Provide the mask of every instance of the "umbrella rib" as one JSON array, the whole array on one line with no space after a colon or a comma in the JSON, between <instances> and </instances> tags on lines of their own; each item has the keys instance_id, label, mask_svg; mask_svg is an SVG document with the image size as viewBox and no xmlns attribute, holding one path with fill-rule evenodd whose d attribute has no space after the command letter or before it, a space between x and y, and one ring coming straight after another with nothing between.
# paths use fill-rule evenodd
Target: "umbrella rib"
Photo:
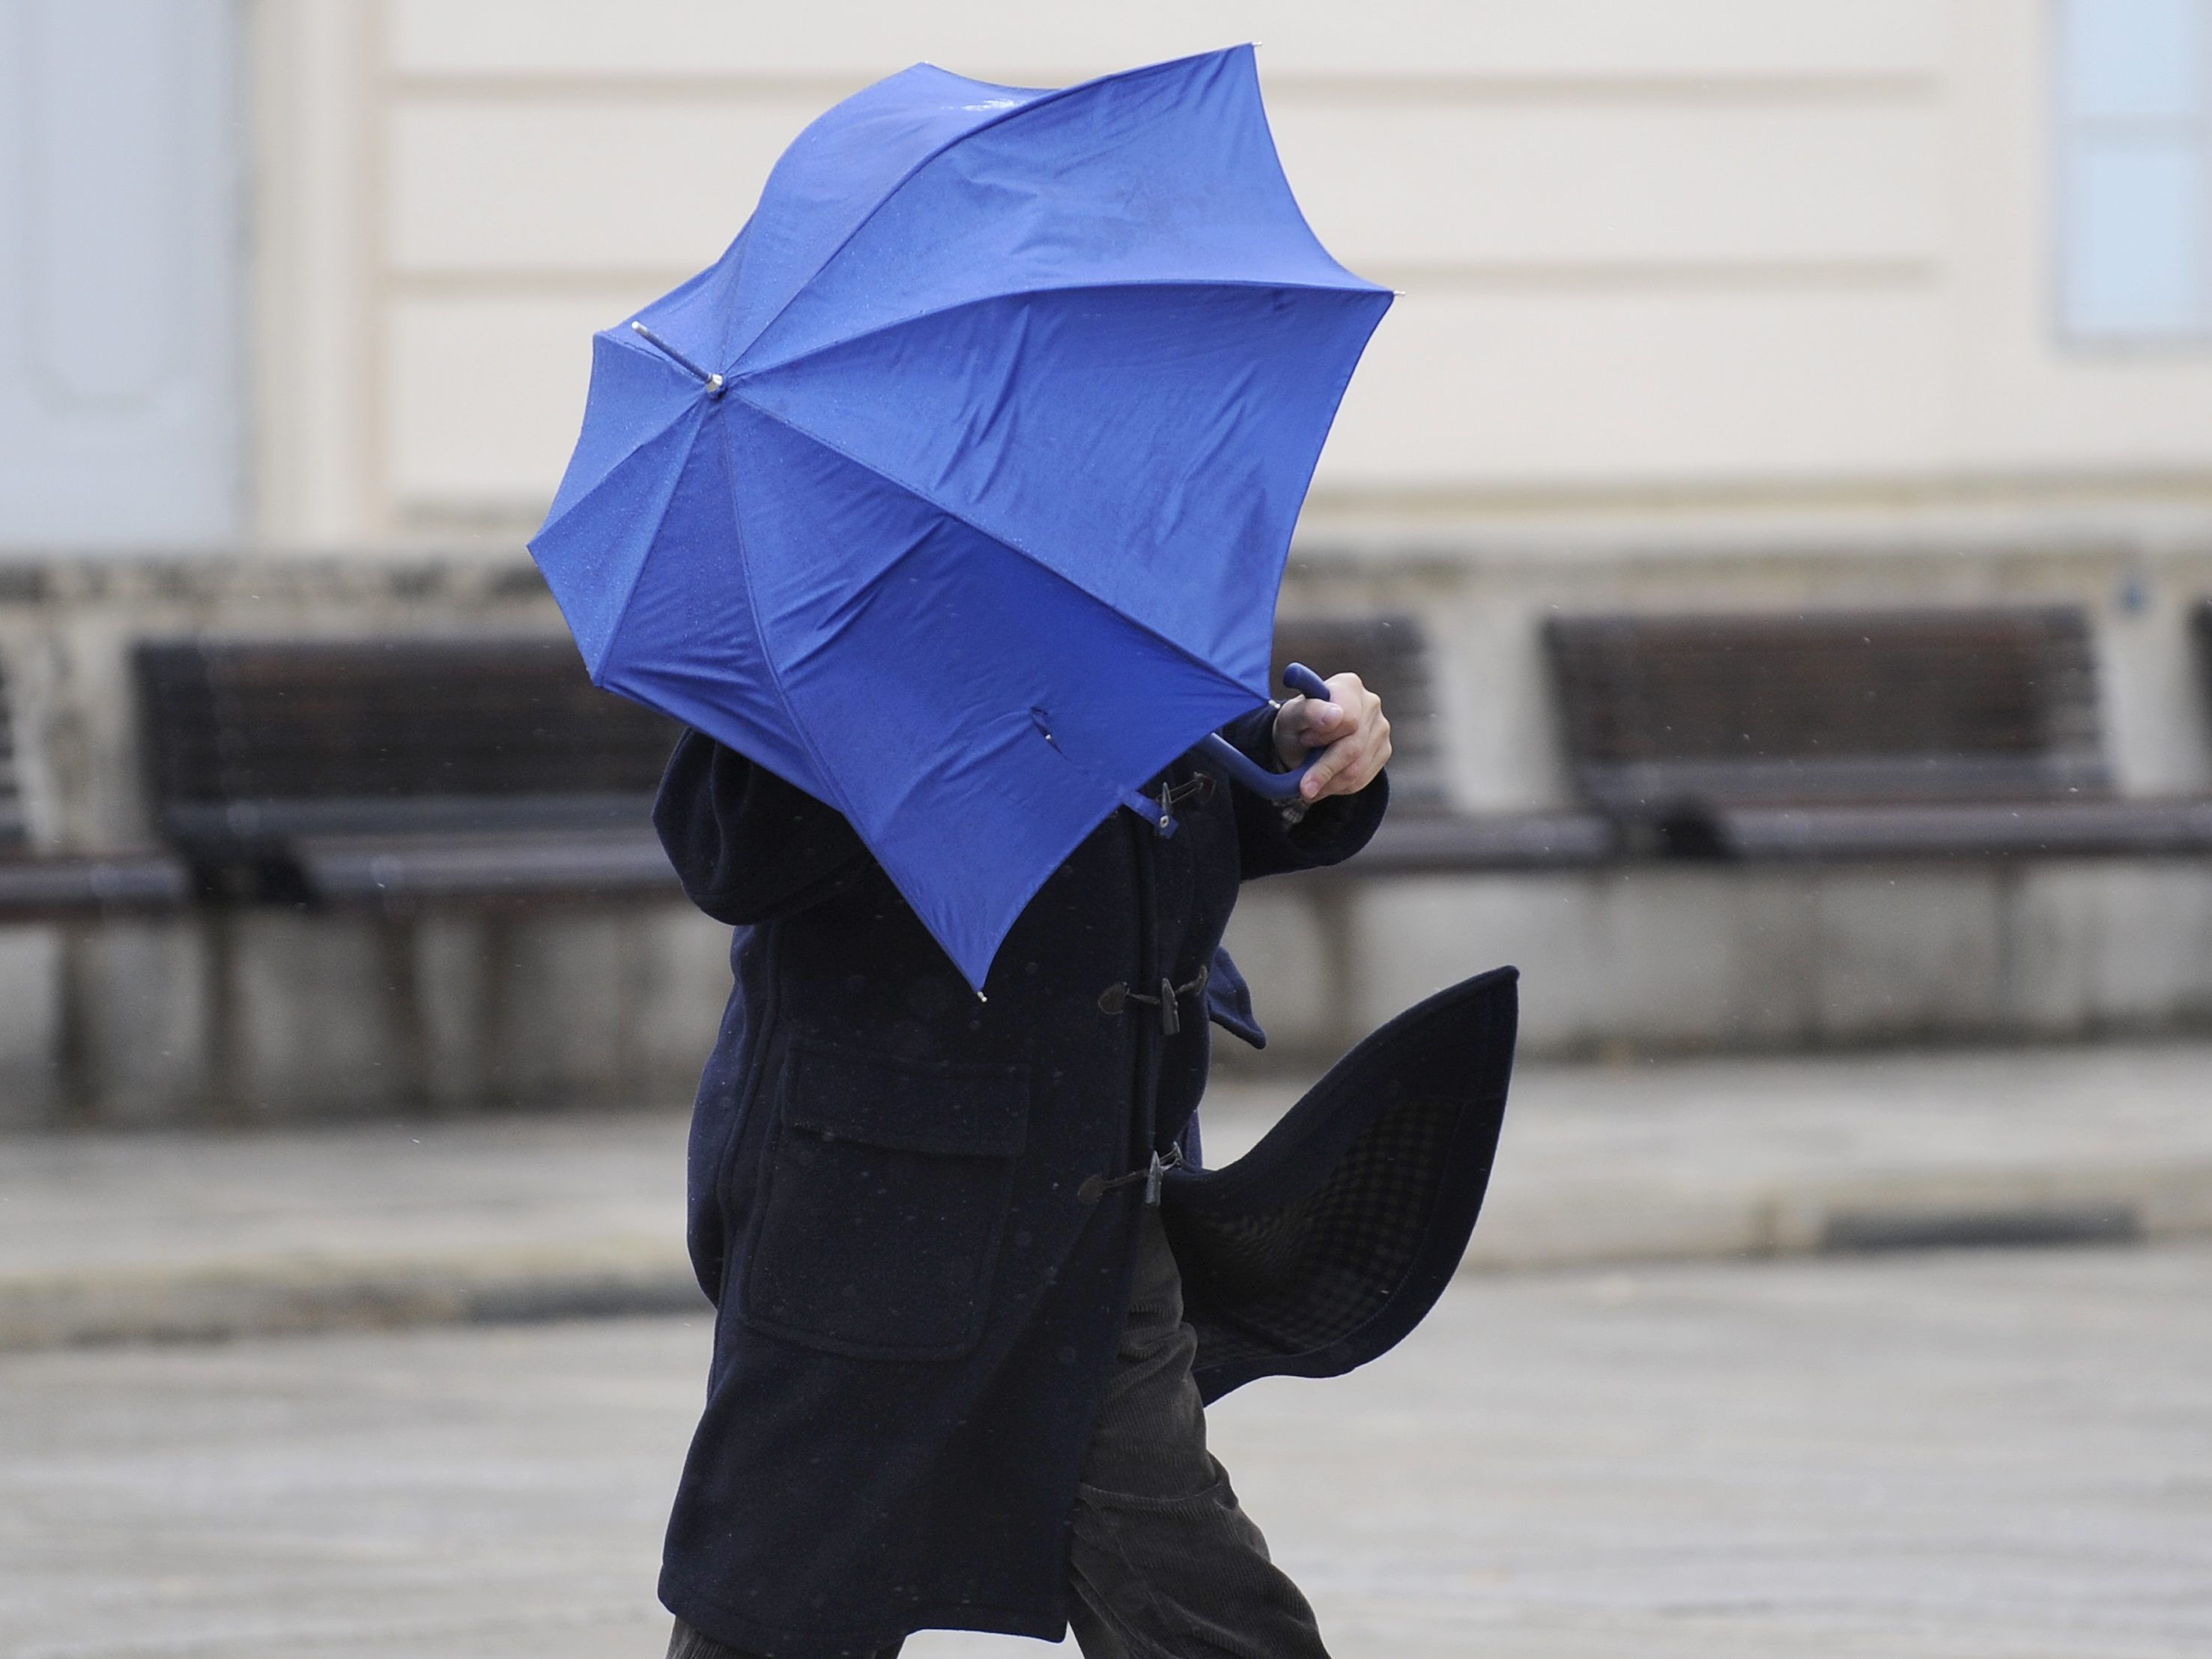
<instances>
[{"instance_id":1,"label":"umbrella rib","mask_svg":"<svg viewBox=\"0 0 2212 1659\"><path fill-rule=\"evenodd\" d=\"M742 381L732 381L731 391L750 410L799 437L837 456L976 533L1016 554L1090 603L1104 607L1106 603L1021 545L938 500L929 493L893 475L781 413L765 408L744 395ZM1196 668L1241 690L1250 690L1188 647L1128 613L1116 610L1112 612ZM788 711L790 706L778 678L777 690ZM1265 690L1255 695L1257 701L1266 701Z\"/></svg>"},{"instance_id":2,"label":"umbrella rib","mask_svg":"<svg viewBox=\"0 0 2212 1659\"><path fill-rule=\"evenodd\" d=\"M983 306L1043 295L1073 295L1132 290L1181 289L1227 289L1340 295L1349 299L1367 295L1384 296L1390 292L1346 272L1358 286L1244 278L1162 277L1073 283L975 295L928 310L918 312L808 347L797 354L753 368L733 368L726 379L732 386L798 366L823 355L918 324Z\"/></svg>"},{"instance_id":3,"label":"umbrella rib","mask_svg":"<svg viewBox=\"0 0 2212 1659\"><path fill-rule=\"evenodd\" d=\"M587 673L594 684L603 684L602 671L635 599L653 542L656 542L672 507L681 474L680 467L672 476L656 512L647 552L631 571L616 611L605 631L599 664L586 657ZM555 525L565 520L599 492L613 475L650 445L659 441L678 428L697 407L696 403L679 410L676 416L634 447L607 474L576 498L558 519L550 518L532 539L533 544ZM695 428L691 440L696 445L698 434Z\"/></svg>"},{"instance_id":4,"label":"umbrella rib","mask_svg":"<svg viewBox=\"0 0 2212 1659\"><path fill-rule=\"evenodd\" d=\"M582 490L557 516L549 516L532 539L543 535L556 524L566 519L604 488L610 478L645 448L663 438L696 410L696 399L690 399L677 407L667 420L639 440L587 488ZM617 336L614 343L622 349L645 356L637 347Z\"/></svg>"},{"instance_id":5,"label":"umbrella rib","mask_svg":"<svg viewBox=\"0 0 2212 1659\"><path fill-rule=\"evenodd\" d=\"M744 538L743 507L734 484L729 447L735 434L726 432L717 447L717 463L722 472L722 483L738 531L740 554L734 562L745 592L746 606L768 679L792 729L797 734L812 763L821 792L835 798L828 802L860 833L859 819L807 722L801 718L789 694L768 636L750 562L743 554Z\"/></svg>"},{"instance_id":6,"label":"umbrella rib","mask_svg":"<svg viewBox=\"0 0 2212 1659\"><path fill-rule=\"evenodd\" d=\"M1001 91L1038 91L1036 96L953 135L919 160L897 179L779 305L775 312L753 333L753 342L762 338L818 277L836 260L870 223L907 185L942 156L969 139L1024 114L1097 87L1142 75L1156 73L1221 54L1216 52L1188 54L1184 57L1099 76L1064 88L1039 90L988 82L971 82Z\"/></svg>"}]
</instances>

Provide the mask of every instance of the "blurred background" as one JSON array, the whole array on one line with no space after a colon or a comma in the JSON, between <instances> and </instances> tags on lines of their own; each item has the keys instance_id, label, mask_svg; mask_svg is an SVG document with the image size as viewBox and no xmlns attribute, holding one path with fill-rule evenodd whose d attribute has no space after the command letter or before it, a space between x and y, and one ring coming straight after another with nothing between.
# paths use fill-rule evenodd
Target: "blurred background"
<instances>
[{"instance_id":1,"label":"blurred background","mask_svg":"<svg viewBox=\"0 0 2212 1659\"><path fill-rule=\"evenodd\" d=\"M63 1358L77 1341L690 1305L674 1237L680 1116L727 994L726 932L682 905L641 819L670 732L586 685L526 551L580 421L592 337L720 252L784 145L828 104L912 61L1036 86L1253 38L1284 166L1316 232L1347 267L1401 292L1355 378L1312 486L1279 612L1279 655L1363 672L1385 696L1399 742L1391 826L1353 869L1253 890L1230 936L1274 1043L1223 1058L1229 1146L1346 1043L1436 987L1504 961L1523 969L1526 1077L1477 1265L1526 1267L1950 1244L2177 1239L2212 1225L2212 1145L2203 1124L2212 988L2212 0L1128 0L1113 6L817 0L0 0L0 1344ZM2207 1432L2140 1443L2167 1623L2105 1628L2098 1652L2179 1652L2203 1637ZM2202 1286L2198 1255L2145 1296L2144 1328L2177 1331ZM2037 1284L1929 1291L2042 1321ZM642 1459L630 1549L649 1552L666 1464ZM1620 1648L1519 1630L1529 1652L1670 1651L1646 1628ZM82 1483L55 1429L21 1493ZM1365 1652L1462 1651L1384 1620ZM2067 1270L2073 1310L2134 1296ZM55 1371L23 1397L68 1401L94 1374ZM1810 1279L1758 1294L1801 1310L1828 1293ZM49 1608L40 1654L80 1651Z\"/></svg>"},{"instance_id":2,"label":"blurred background","mask_svg":"<svg viewBox=\"0 0 2212 1659\"><path fill-rule=\"evenodd\" d=\"M0 934L0 1120L334 1113L408 1101L684 1093L722 999L721 937L644 878L565 868L513 904L451 875L434 892L318 879L297 843L301 826L377 835L423 825L355 808L402 794L460 797L444 828L523 827L528 797L649 790L660 729L572 726L580 765L546 753L482 764L561 685L490 651L386 662L393 704L352 730L298 707L370 659L149 658L148 645L559 639L525 551L579 424L592 335L715 257L784 144L830 101L920 57L1010 83L1048 83L1253 35L1286 170L1319 235L1351 269L1403 291L1355 380L1311 491L1281 609L1286 649L1367 672L1396 714L1401 805L1473 821L1344 888L1251 895L1233 940L1287 1048L1326 1053L1436 984L1504 959L1528 969L1533 1053L2056 1037L2201 1025L2212 1015L2212 883L2165 854L2212 844L2201 821L2006 841L1995 822L1689 859L1714 837L1608 833L1703 800L2186 798L2212 787L2201 610L2212 591L2212 277L2203 8L2192 0L1751 0L1075 8L374 0L9 3L0 185L0 680L11 740L0 826L16 860L166 851L187 866L171 903L151 871L13 872L38 921ZM1751 612L1747 632L1562 635L1547 622ZM224 830L271 799L320 804L252 837ZM1767 761L1757 780L1666 775L1670 761Z\"/></svg>"}]
</instances>

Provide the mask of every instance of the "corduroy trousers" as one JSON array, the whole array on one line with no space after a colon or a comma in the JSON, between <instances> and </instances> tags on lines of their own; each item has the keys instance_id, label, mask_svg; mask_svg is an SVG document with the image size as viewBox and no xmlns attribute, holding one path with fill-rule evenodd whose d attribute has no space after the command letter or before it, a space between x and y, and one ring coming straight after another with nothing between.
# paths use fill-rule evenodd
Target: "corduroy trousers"
<instances>
[{"instance_id":1,"label":"corduroy trousers","mask_svg":"<svg viewBox=\"0 0 2212 1659\"><path fill-rule=\"evenodd\" d=\"M1328 1659L1311 1610L1295 1584L1271 1562L1262 1534L1240 1507L1225 1472L1207 1449L1200 1396L1190 1373L1196 1338L1183 1320L1180 1275L1156 1208L1144 1210L1131 1304L1078 1492L1071 1549L1070 1621L1085 1659ZM677 1622L667 1659L755 1659ZM893 1644L872 1659L893 1659L902 1644Z\"/></svg>"}]
</instances>

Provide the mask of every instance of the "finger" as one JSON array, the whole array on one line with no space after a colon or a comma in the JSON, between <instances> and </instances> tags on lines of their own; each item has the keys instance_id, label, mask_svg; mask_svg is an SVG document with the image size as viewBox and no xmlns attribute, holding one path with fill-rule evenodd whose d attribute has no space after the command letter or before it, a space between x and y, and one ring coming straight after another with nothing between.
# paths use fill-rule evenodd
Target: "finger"
<instances>
[{"instance_id":1,"label":"finger","mask_svg":"<svg viewBox=\"0 0 2212 1659\"><path fill-rule=\"evenodd\" d=\"M1279 765L1286 769L1301 763L1306 757L1304 733L1309 699L1299 695L1285 700L1278 706L1270 731L1270 738Z\"/></svg>"},{"instance_id":2,"label":"finger","mask_svg":"<svg viewBox=\"0 0 2212 1659\"><path fill-rule=\"evenodd\" d=\"M1279 727L1286 731L1303 731L1318 723L1333 724L1341 720L1346 711L1339 705L1331 702L1299 695L1285 700L1279 707L1277 720Z\"/></svg>"},{"instance_id":3,"label":"finger","mask_svg":"<svg viewBox=\"0 0 2212 1659\"><path fill-rule=\"evenodd\" d=\"M1333 704L1301 696L1285 701L1279 709L1272 731L1274 748L1282 766L1294 768L1310 758L1309 751L1344 736L1345 711Z\"/></svg>"},{"instance_id":4,"label":"finger","mask_svg":"<svg viewBox=\"0 0 2212 1659\"><path fill-rule=\"evenodd\" d=\"M1301 793L1307 800L1317 800L1326 795L1346 795L1358 793L1370 783L1387 764L1392 752L1388 722L1378 716L1373 727L1347 737L1323 752L1302 781Z\"/></svg>"},{"instance_id":5,"label":"finger","mask_svg":"<svg viewBox=\"0 0 2212 1659\"><path fill-rule=\"evenodd\" d=\"M1326 681L1330 695L1328 702L1310 701L1313 720L1310 729L1322 735L1320 741L1334 741L1353 735L1361 726L1372 699L1356 674L1341 673Z\"/></svg>"},{"instance_id":6,"label":"finger","mask_svg":"<svg viewBox=\"0 0 2212 1659\"><path fill-rule=\"evenodd\" d=\"M1334 743L1370 740L1374 727L1370 710L1356 704L1348 705L1313 704L1310 723L1300 734L1301 741L1316 747Z\"/></svg>"},{"instance_id":7,"label":"finger","mask_svg":"<svg viewBox=\"0 0 2212 1659\"><path fill-rule=\"evenodd\" d=\"M1336 787L1345 772L1357 765L1366 746L1359 738L1348 738L1323 750L1301 783L1301 794L1310 801L1337 791Z\"/></svg>"},{"instance_id":8,"label":"finger","mask_svg":"<svg viewBox=\"0 0 2212 1659\"><path fill-rule=\"evenodd\" d=\"M1318 747L1336 740L1346 734L1346 711L1338 704L1311 699L1301 699L1293 728L1295 735L1309 747Z\"/></svg>"},{"instance_id":9,"label":"finger","mask_svg":"<svg viewBox=\"0 0 2212 1659\"><path fill-rule=\"evenodd\" d=\"M1323 750L1320 756L1307 756L1310 767L1301 784L1301 795L1310 801L1328 794L1355 793L1370 781L1383 763L1373 754L1375 742L1389 732L1378 696L1367 690L1358 674L1346 672L1327 680L1331 701L1301 697L1285 702L1277 720L1278 749L1287 764L1293 759L1297 744Z\"/></svg>"},{"instance_id":10,"label":"finger","mask_svg":"<svg viewBox=\"0 0 2212 1659\"><path fill-rule=\"evenodd\" d=\"M1382 772L1388 758L1387 750L1370 744L1331 780L1328 788L1330 794L1345 795L1356 794L1366 788Z\"/></svg>"}]
</instances>

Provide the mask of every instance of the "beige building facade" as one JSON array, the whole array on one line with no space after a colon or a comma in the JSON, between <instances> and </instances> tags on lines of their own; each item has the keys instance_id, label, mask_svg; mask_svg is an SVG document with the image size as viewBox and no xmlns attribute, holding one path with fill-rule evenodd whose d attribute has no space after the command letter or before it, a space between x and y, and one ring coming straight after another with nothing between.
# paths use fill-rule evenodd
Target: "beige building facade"
<instances>
[{"instance_id":1,"label":"beige building facade","mask_svg":"<svg viewBox=\"0 0 2212 1659\"><path fill-rule=\"evenodd\" d=\"M2067 52L2083 52L2066 6L2034 0L1378 0L1378 3L904 4L848 0L799 8L709 0L265 0L246 9L251 101L248 526L255 541L287 549L409 542L511 550L548 501L580 414L591 335L712 259L742 222L781 146L836 97L921 58L980 77L1037 85L1254 38L1285 165L1314 228L1346 264L1403 291L1354 383L1318 474L1305 523L1309 543L1360 548L1540 537L1820 534L1948 519L2088 522L2197 514L2212 504L2212 356L2203 340L2070 338L2063 312ZM2119 9L2123 30L2156 0L2076 0Z\"/></svg>"},{"instance_id":2,"label":"beige building facade","mask_svg":"<svg viewBox=\"0 0 2212 1659\"><path fill-rule=\"evenodd\" d=\"M0 649L30 845L78 851L149 840L127 660L134 641L179 635L553 632L561 623L521 550L558 481L581 416L592 337L713 259L743 222L781 148L832 101L919 58L1005 83L1049 84L1253 38L1284 165L1315 229L1347 266L1401 290L1347 395L1299 528L1284 613L1410 619L1428 641L1443 799L1478 812L1571 803L1538 630L1555 612L2040 602L2080 606L2094 633L2106 745L2123 793L2212 793L2212 721L2187 618L2212 592L2212 0L1132 0L1121 4L711 0L137 0L160 29L116 32L128 6L0 0L0 114L15 90L28 118L1 136L0 233ZM1744 870L1650 862L1589 872L1449 876L1250 894L1231 935L1282 1051L1316 1058L1446 981L1509 960L1527 971L1524 1033L1534 1052L2069 1036L2212 1026L2212 887L2199 860ZM50 1115L66 1069L96 1115L165 1118L202 1109L221 1018L256 1111L360 1110L398 1097L386 1060L407 1029L379 1012L392 947L365 921L273 912L78 928L0 928L0 1122ZM675 907L622 918L432 919L410 939L434 1011L425 1066L443 1101L677 1094L708 1044L726 981L723 930ZM233 1012L208 988L222 960L241 988ZM95 190L47 164L79 156Z\"/></svg>"}]
</instances>

